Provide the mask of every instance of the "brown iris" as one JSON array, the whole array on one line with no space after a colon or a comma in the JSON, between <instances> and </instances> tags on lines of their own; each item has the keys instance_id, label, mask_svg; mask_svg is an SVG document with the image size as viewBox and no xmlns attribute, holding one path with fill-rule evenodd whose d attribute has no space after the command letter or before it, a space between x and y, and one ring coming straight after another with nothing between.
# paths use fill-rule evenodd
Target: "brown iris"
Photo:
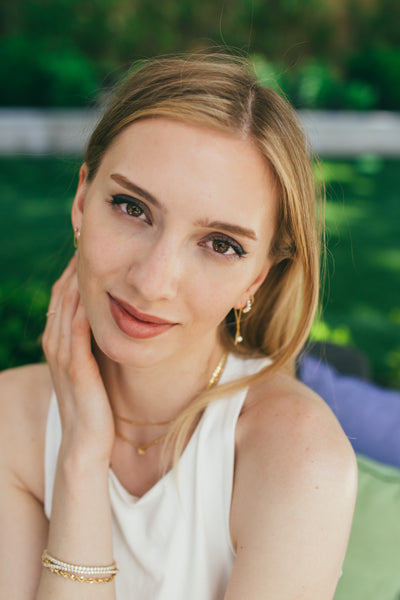
<instances>
[{"instance_id":1,"label":"brown iris","mask_svg":"<svg viewBox=\"0 0 400 600\"><path fill-rule=\"evenodd\" d=\"M126 210L129 215L134 217L138 217L142 215L143 214L143 210L138 206L134 204L127 204Z\"/></svg>"},{"instance_id":2,"label":"brown iris","mask_svg":"<svg viewBox=\"0 0 400 600\"><path fill-rule=\"evenodd\" d=\"M228 249L229 251L230 245L226 240L220 240L216 239L214 240L213 241L213 248L216 252L221 253L226 253Z\"/></svg>"}]
</instances>

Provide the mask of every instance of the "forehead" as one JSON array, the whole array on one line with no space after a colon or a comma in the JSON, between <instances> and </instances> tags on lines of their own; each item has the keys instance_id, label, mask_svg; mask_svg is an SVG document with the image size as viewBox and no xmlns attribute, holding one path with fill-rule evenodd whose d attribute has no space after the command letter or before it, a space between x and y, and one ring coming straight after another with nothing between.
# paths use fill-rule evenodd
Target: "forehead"
<instances>
[{"instance_id":1,"label":"forehead","mask_svg":"<svg viewBox=\"0 0 400 600\"><path fill-rule=\"evenodd\" d=\"M268 209L269 217L276 212L276 187L274 177L267 161L251 141L247 138L206 127L158 117L140 120L134 123L123 130L115 139L105 154L99 170L104 176L117 172L147 189L162 201L164 197L172 196L176 199L182 196L195 202L210 200L214 202L216 208L228 202L233 209L238 205L243 205L261 216Z\"/></svg>"}]
</instances>

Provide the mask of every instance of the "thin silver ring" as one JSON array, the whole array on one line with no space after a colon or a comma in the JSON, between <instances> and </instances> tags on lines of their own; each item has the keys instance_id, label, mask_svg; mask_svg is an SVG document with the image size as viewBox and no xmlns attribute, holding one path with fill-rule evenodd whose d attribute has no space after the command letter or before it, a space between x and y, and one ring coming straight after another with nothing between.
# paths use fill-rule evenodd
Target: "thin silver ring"
<instances>
[{"instance_id":1,"label":"thin silver ring","mask_svg":"<svg viewBox=\"0 0 400 600\"><path fill-rule=\"evenodd\" d=\"M56 314L57 311L53 310L54 311L49 311L46 313L46 317L48 317Z\"/></svg>"}]
</instances>

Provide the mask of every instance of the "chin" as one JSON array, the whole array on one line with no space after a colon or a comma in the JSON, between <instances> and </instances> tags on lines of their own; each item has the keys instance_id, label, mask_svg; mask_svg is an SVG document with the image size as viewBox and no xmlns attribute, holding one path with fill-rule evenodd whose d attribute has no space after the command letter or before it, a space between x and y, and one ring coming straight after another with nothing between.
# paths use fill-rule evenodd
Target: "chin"
<instances>
[{"instance_id":1,"label":"chin","mask_svg":"<svg viewBox=\"0 0 400 600\"><path fill-rule=\"evenodd\" d=\"M101 354L112 362L127 366L142 368L150 366L162 358L160 348L156 349L154 345L147 339L145 343L135 340L128 340L117 335L110 335L106 336L104 333L97 336L93 334L94 342L98 350Z\"/></svg>"}]
</instances>

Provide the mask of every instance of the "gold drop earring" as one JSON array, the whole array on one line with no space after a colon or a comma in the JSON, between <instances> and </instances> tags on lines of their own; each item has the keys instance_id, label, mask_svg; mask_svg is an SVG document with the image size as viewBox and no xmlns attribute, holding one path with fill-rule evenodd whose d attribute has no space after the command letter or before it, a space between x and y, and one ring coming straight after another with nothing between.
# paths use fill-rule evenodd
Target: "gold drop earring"
<instances>
[{"instance_id":1,"label":"gold drop earring","mask_svg":"<svg viewBox=\"0 0 400 600\"><path fill-rule=\"evenodd\" d=\"M254 300L254 296L252 294L248 299L246 304L244 308L234 309L235 318L236 324L236 330L234 342L234 346L242 342L243 338L241 334L240 329L242 313L249 313L252 308Z\"/></svg>"},{"instance_id":2,"label":"gold drop earring","mask_svg":"<svg viewBox=\"0 0 400 600\"><path fill-rule=\"evenodd\" d=\"M74 233L73 244L75 249L77 249L79 244L80 232L79 226L74 228Z\"/></svg>"}]
</instances>

